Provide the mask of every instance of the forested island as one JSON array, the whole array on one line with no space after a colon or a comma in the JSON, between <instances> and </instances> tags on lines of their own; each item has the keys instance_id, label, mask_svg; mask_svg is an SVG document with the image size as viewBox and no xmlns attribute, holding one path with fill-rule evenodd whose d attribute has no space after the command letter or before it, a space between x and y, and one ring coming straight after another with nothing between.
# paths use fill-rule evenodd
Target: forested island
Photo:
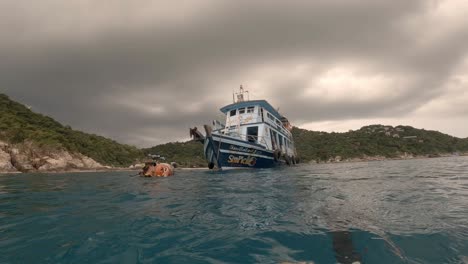
<instances>
[{"instance_id":1,"label":"forested island","mask_svg":"<svg viewBox=\"0 0 468 264\"><path fill-rule=\"evenodd\" d=\"M12 100L4 94L0 94L0 171L36 171L98 169L107 169L111 167L127 167L144 157L143 151L133 146L125 145L104 137L75 130L68 126L63 125L49 117L32 111L27 107Z\"/></svg>"},{"instance_id":2,"label":"forested island","mask_svg":"<svg viewBox=\"0 0 468 264\"><path fill-rule=\"evenodd\" d=\"M176 162L183 167L207 167L203 155L202 143L194 142L175 142L158 145L153 147L140 149L134 146L126 145L104 137L75 130L68 126L61 124L50 117L32 111L27 107L12 100L7 96L0 93L0 172L58 171L124 168L133 167L147 159L148 154L156 154L164 156L167 161ZM403 159L419 157L435 157L449 155L466 155L468 151L468 138L458 138L436 131L417 129L410 126L396 126L373 125L363 127L358 130L341 133L334 133L311 131L294 127L292 132L296 145L298 155L302 162L334 162L389 159Z\"/></svg>"}]
</instances>

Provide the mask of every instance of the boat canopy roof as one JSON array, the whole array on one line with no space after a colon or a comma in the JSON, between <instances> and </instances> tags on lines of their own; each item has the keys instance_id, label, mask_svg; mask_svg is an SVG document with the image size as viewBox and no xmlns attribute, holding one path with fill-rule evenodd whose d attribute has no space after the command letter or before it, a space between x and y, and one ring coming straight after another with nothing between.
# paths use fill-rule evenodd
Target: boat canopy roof
<instances>
[{"instance_id":1,"label":"boat canopy roof","mask_svg":"<svg viewBox=\"0 0 468 264\"><path fill-rule=\"evenodd\" d=\"M239 102L224 106L219 110L225 114L230 111L233 110L240 108L247 107L258 106L262 107L272 114L274 116L279 119L283 118L283 116L276 110L265 100L254 100L250 101L247 101Z\"/></svg>"}]
</instances>

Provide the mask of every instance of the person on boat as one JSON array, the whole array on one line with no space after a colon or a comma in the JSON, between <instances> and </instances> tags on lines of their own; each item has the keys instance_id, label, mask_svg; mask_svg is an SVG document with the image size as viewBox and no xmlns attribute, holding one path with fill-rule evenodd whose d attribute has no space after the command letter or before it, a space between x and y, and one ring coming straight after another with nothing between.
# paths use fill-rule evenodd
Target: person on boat
<instances>
[{"instance_id":1,"label":"person on boat","mask_svg":"<svg viewBox=\"0 0 468 264\"><path fill-rule=\"evenodd\" d=\"M197 127L193 127L195 128L190 128L190 137L194 139L196 141L198 141L203 142L204 138L203 134L199 131L198 131Z\"/></svg>"}]
</instances>

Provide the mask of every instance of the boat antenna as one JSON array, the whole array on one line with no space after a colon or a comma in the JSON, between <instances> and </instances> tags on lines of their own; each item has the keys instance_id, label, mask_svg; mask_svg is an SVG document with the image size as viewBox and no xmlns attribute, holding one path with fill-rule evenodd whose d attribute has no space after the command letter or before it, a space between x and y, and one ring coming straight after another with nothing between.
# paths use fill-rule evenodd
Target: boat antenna
<instances>
[{"instance_id":1,"label":"boat antenna","mask_svg":"<svg viewBox=\"0 0 468 264\"><path fill-rule=\"evenodd\" d=\"M250 101L250 94L248 90L247 89L244 93L244 90L242 86L241 85L242 93L247 95L247 101Z\"/></svg>"},{"instance_id":2,"label":"boat antenna","mask_svg":"<svg viewBox=\"0 0 468 264\"><path fill-rule=\"evenodd\" d=\"M247 101L251 100L250 99L249 95L249 91L244 91L244 89L242 85L240 85L240 87L239 92L235 93L233 93L233 103L244 102L245 100L244 95L247 94ZM237 100L236 102L236 98L237 96Z\"/></svg>"}]
</instances>

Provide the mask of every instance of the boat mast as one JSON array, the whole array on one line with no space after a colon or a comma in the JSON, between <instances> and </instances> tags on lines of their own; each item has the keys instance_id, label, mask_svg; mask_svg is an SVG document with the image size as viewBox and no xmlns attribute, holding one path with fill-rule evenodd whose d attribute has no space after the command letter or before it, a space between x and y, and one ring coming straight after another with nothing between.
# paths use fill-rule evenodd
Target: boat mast
<instances>
[{"instance_id":1,"label":"boat mast","mask_svg":"<svg viewBox=\"0 0 468 264\"><path fill-rule=\"evenodd\" d=\"M248 95L247 96L247 101L249 101L250 100L249 91L244 91L244 89L242 85L240 85L240 87L239 92L235 93L233 93L233 103L245 102L244 94ZM236 100L237 97L237 102Z\"/></svg>"}]
</instances>

